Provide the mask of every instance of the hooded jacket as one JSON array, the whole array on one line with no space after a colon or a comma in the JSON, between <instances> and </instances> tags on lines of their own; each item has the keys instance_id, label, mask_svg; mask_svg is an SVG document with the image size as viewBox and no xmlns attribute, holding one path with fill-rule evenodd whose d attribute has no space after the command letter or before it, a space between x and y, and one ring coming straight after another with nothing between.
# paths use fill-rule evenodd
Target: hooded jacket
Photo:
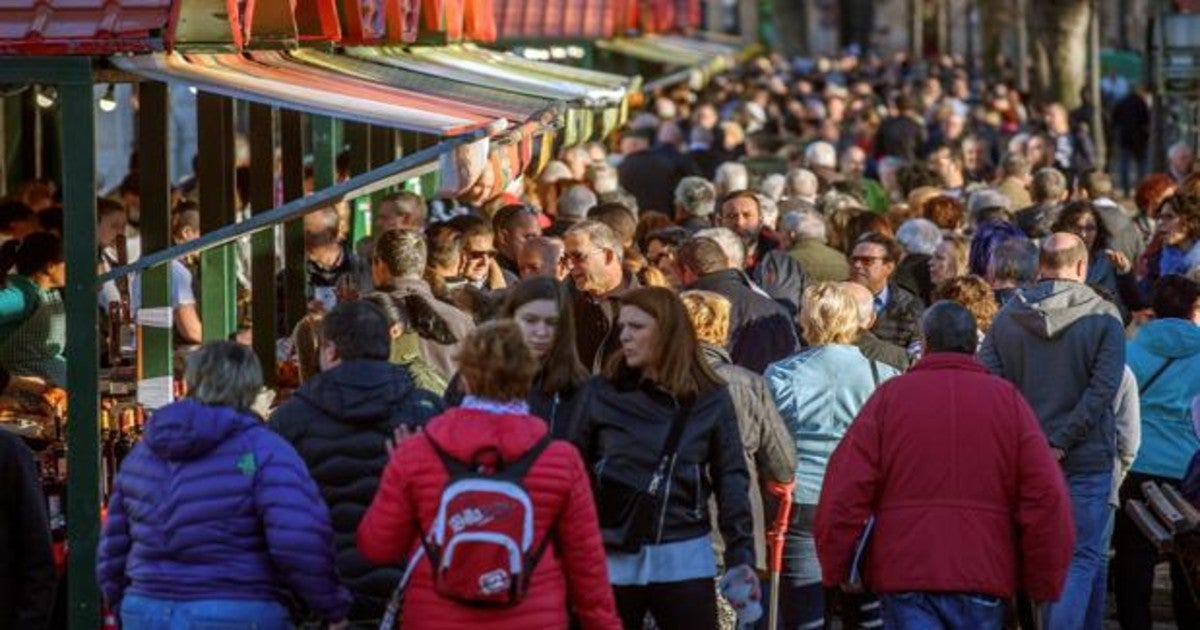
<instances>
[{"instance_id":1,"label":"hooded jacket","mask_svg":"<svg viewBox=\"0 0 1200 630\"><path fill-rule=\"evenodd\" d=\"M1136 472L1182 480L1192 458L1200 449L1200 442L1192 425L1191 403L1200 393L1200 327L1188 320L1173 318L1153 320L1145 325L1127 345L1127 359L1139 385L1142 428L1140 451L1131 469Z\"/></svg>"},{"instance_id":2,"label":"hooded jacket","mask_svg":"<svg viewBox=\"0 0 1200 630\"><path fill-rule=\"evenodd\" d=\"M857 539L868 516L877 518L863 568L865 586L875 593L922 591L979 593L1007 599L1021 588L1036 602L1056 601L1062 589L1074 545L1070 502L1064 481L1027 403L1012 385L989 374L971 357L953 353L933 353L923 358L906 374L882 384L853 421L830 461L815 520L816 546L826 586L837 586L847 579Z\"/></svg>"},{"instance_id":3,"label":"hooded jacket","mask_svg":"<svg viewBox=\"0 0 1200 630\"><path fill-rule=\"evenodd\" d=\"M150 418L142 440L125 459L116 477L98 550L97 578L106 604L115 610L127 592L153 598L191 600L220 599L287 601L289 591L301 599L326 622L345 619L350 607L350 594L339 584L334 565L333 535L328 512L311 477L293 448L255 417L231 408L205 405L191 398L159 408Z\"/></svg>"},{"instance_id":4,"label":"hooded jacket","mask_svg":"<svg viewBox=\"0 0 1200 630\"><path fill-rule=\"evenodd\" d=\"M534 545L551 535L553 540L533 572L527 597L515 607L504 609L466 607L434 593L431 563L421 554L404 594L405 629L499 630L537 628L566 628L568 608L574 611L585 630L615 630L619 627L587 474L576 450L565 442L555 441L536 460L522 482L534 506ZM547 423L534 416L496 413L474 408L455 408L430 421L425 432L401 444L388 463L380 489L358 530L358 546L366 560L383 564L398 563L420 548L418 526L427 529L436 516L442 491L450 478L429 441L430 437L452 457L465 462L487 447L495 447L504 461L514 461L529 451L547 433Z\"/></svg>"},{"instance_id":5,"label":"hooded jacket","mask_svg":"<svg viewBox=\"0 0 1200 630\"><path fill-rule=\"evenodd\" d=\"M1034 410L1051 445L1067 452L1062 466L1069 473L1111 472L1113 466L1116 440L1113 403L1121 382L1125 363L1125 348L1123 327L1117 308L1082 283L1060 280L1043 280L1032 287L1019 290L998 314L979 351L979 359L991 372L1012 382L1024 395Z\"/></svg>"},{"instance_id":6,"label":"hooded jacket","mask_svg":"<svg viewBox=\"0 0 1200 630\"><path fill-rule=\"evenodd\" d=\"M305 382L272 416L270 426L296 448L316 482L331 515L335 536L338 571L356 598L351 619L373 619L382 616L388 598L402 574L398 567L375 567L365 561L354 544L357 528L378 487L388 456L384 440L392 439L394 429L402 425L420 426L443 409L441 402L433 393L415 388L408 372L403 368L384 361L350 360Z\"/></svg>"}]
</instances>

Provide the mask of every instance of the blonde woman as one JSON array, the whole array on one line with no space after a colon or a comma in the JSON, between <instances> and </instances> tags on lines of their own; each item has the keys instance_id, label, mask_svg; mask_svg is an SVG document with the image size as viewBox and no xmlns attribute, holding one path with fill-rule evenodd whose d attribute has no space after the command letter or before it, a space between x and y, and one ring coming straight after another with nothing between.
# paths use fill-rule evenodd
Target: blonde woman
<instances>
[{"instance_id":1,"label":"blonde woman","mask_svg":"<svg viewBox=\"0 0 1200 630\"><path fill-rule=\"evenodd\" d=\"M937 286L949 279L964 276L970 272L969 263L969 254L970 248L969 241L960 235L952 234L946 234L935 250L929 262L930 276L933 286Z\"/></svg>"},{"instance_id":2,"label":"blonde woman","mask_svg":"<svg viewBox=\"0 0 1200 630\"><path fill-rule=\"evenodd\" d=\"M892 367L867 359L854 344L859 334L857 302L848 289L838 283L824 282L808 288L804 293L799 320L808 348L793 356L771 365L765 374L772 396L796 447L794 506L785 541L783 582L780 593L782 626L790 628L821 627L825 619L825 596L813 538L813 520L829 458L858 412L880 382L897 374ZM859 620L866 627L879 616L879 606L866 604Z\"/></svg>"}]
</instances>

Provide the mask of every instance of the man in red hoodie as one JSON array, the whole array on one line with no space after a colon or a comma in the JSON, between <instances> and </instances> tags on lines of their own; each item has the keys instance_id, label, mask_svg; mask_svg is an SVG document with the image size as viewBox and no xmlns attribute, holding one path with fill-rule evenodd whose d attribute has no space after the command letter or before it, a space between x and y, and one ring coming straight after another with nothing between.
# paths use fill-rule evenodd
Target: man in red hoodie
<instances>
[{"instance_id":1,"label":"man in red hoodie","mask_svg":"<svg viewBox=\"0 0 1200 630\"><path fill-rule=\"evenodd\" d=\"M1021 591L1038 604L1059 599L1075 542L1069 497L1060 471L1034 413L1014 385L991 375L973 357L977 344L976 320L961 305L942 301L929 308L920 322L925 357L906 374L883 383L864 407L831 457L815 520L816 545L825 584L833 588L847 583L853 567L861 569L863 586L882 598L886 626L898 628L1003 628L1004 601ZM869 537L860 564L854 564L858 543L865 530ZM863 528L870 517L875 517L873 528Z\"/></svg>"}]
</instances>

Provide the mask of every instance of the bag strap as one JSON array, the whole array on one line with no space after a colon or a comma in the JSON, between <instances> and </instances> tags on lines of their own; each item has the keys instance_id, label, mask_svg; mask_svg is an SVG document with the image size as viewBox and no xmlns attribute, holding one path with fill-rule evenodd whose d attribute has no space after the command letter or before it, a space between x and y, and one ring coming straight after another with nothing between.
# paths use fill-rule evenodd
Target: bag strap
<instances>
[{"instance_id":1,"label":"bag strap","mask_svg":"<svg viewBox=\"0 0 1200 630\"><path fill-rule=\"evenodd\" d=\"M674 415L669 431L659 458L659 464L652 478L648 491L652 494L657 494L657 489L662 479L673 465L674 459L677 453L684 429L691 407L690 405L681 404Z\"/></svg>"},{"instance_id":2,"label":"bag strap","mask_svg":"<svg viewBox=\"0 0 1200 630\"><path fill-rule=\"evenodd\" d=\"M523 479L528 473L533 464L540 456L550 444L553 440L548 431L532 448L519 458L510 464L506 464L503 469L503 476L516 480Z\"/></svg>"},{"instance_id":3,"label":"bag strap","mask_svg":"<svg viewBox=\"0 0 1200 630\"><path fill-rule=\"evenodd\" d=\"M871 373L873 381L875 388L878 388L880 384L880 377L877 362L873 359L868 359Z\"/></svg>"},{"instance_id":4,"label":"bag strap","mask_svg":"<svg viewBox=\"0 0 1200 630\"><path fill-rule=\"evenodd\" d=\"M1144 384L1139 387L1139 395L1143 395L1166 370L1170 365L1176 361L1176 358L1172 357L1166 360L1148 379Z\"/></svg>"}]
</instances>

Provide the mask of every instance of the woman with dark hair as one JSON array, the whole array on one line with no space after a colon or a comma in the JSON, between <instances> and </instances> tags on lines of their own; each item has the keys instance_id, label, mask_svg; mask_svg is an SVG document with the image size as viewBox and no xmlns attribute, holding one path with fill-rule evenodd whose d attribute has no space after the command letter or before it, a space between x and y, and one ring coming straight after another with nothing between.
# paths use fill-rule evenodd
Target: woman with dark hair
<instances>
[{"instance_id":1,"label":"woman with dark hair","mask_svg":"<svg viewBox=\"0 0 1200 630\"><path fill-rule=\"evenodd\" d=\"M526 400L538 368L522 332L510 321L487 322L465 338L459 358L461 382L467 393L460 406L433 418L419 435L401 434L372 504L358 527L357 547L368 561L380 564L410 563L403 591L403 613L406 627L433 627L448 630L567 628L570 609L585 630L617 630L618 622L605 577L601 542L586 470L575 448L550 436L545 423L531 414ZM451 499L450 470L459 467L472 471L473 478L454 481L454 485L494 483L489 473L524 468L520 481L529 502L491 499L471 507L465 493ZM524 569L466 573L469 564L482 565L487 541L513 540L500 534L523 525L524 534L521 551ZM445 587L462 594L468 584L474 598L521 590L528 595L505 607L468 606L442 594ZM445 501L457 499L461 511L447 516ZM466 549L463 556L454 555L454 549Z\"/></svg>"},{"instance_id":2,"label":"woman with dark hair","mask_svg":"<svg viewBox=\"0 0 1200 630\"><path fill-rule=\"evenodd\" d=\"M538 366L527 400L532 414L546 421L553 436L560 439L568 438L577 393L589 376L579 360L575 339L574 317L569 293L565 286L552 278L542 276L530 278L520 282L511 289L501 310L500 317L513 320L520 330L531 355ZM464 393L460 376L456 375L446 390L445 399L448 405L456 406L461 403Z\"/></svg>"},{"instance_id":3,"label":"woman with dark hair","mask_svg":"<svg viewBox=\"0 0 1200 630\"><path fill-rule=\"evenodd\" d=\"M1109 247L1111 236L1101 216L1092 203L1088 201L1074 201L1065 206L1052 227L1053 232L1065 232L1074 234L1084 241L1089 253L1087 275L1086 284L1103 287L1112 296L1119 296L1117 273L1106 252ZM1123 302L1117 299L1116 304L1124 314L1125 308Z\"/></svg>"},{"instance_id":4,"label":"woman with dark hair","mask_svg":"<svg viewBox=\"0 0 1200 630\"><path fill-rule=\"evenodd\" d=\"M169 630L204 627L283 629L293 628L288 607L297 598L325 622L344 629L352 595L341 585L335 568L333 531L328 510L302 458L282 437L270 430L250 408L264 383L258 361L251 348L227 341L207 343L188 357L184 376L188 397L156 410L146 425L144 438L128 455L117 474L97 555L97 576L105 604L118 613L123 630Z\"/></svg>"},{"instance_id":5,"label":"woman with dark hair","mask_svg":"<svg viewBox=\"0 0 1200 630\"><path fill-rule=\"evenodd\" d=\"M1129 473L1121 485L1120 499L1123 504L1132 499L1143 500L1141 487L1144 482L1151 481L1180 487L1190 463L1200 450L1200 440L1191 421L1192 404L1200 394L1200 289L1196 282L1179 275L1167 275L1160 279L1155 290L1153 302L1156 318L1143 326L1127 344L1126 359L1137 381L1141 420L1141 444ZM1149 628L1151 624L1151 601L1155 571L1160 555L1123 510L1118 510L1114 530L1117 617L1123 628ZM1170 568L1175 619L1179 627L1200 627L1200 610L1193 598L1185 568L1172 559Z\"/></svg>"},{"instance_id":6,"label":"woman with dark hair","mask_svg":"<svg viewBox=\"0 0 1200 630\"><path fill-rule=\"evenodd\" d=\"M0 249L0 279L7 279L0 291L0 364L14 375L36 377L61 386L66 384L66 361L63 352L66 342L66 313L60 289L65 286L65 261L62 241L51 233L31 233L23 239L7 241ZM15 275L7 275L15 266Z\"/></svg>"},{"instance_id":7,"label":"woman with dark hair","mask_svg":"<svg viewBox=\"0 0 1200 630\"><path fill-rule=\"evenodd\" d=\"M663 629L707 630L717 628L716 598L712 583L718 569L710 540L709 498L716 491L719 527L726 545L723 564L730 578L748 583L750 594L741 603L756 598L755 556L747 472L734 407L728 389L704 358L690 319L681 299L669 289L653 287L632 290L622 297L618 320L621 347L611 356L601 375L590 380L581 393L573 423L574 439L592 473L609 574L624 627L640 628L648 611Z\"/></svg>"}]
</instances>

